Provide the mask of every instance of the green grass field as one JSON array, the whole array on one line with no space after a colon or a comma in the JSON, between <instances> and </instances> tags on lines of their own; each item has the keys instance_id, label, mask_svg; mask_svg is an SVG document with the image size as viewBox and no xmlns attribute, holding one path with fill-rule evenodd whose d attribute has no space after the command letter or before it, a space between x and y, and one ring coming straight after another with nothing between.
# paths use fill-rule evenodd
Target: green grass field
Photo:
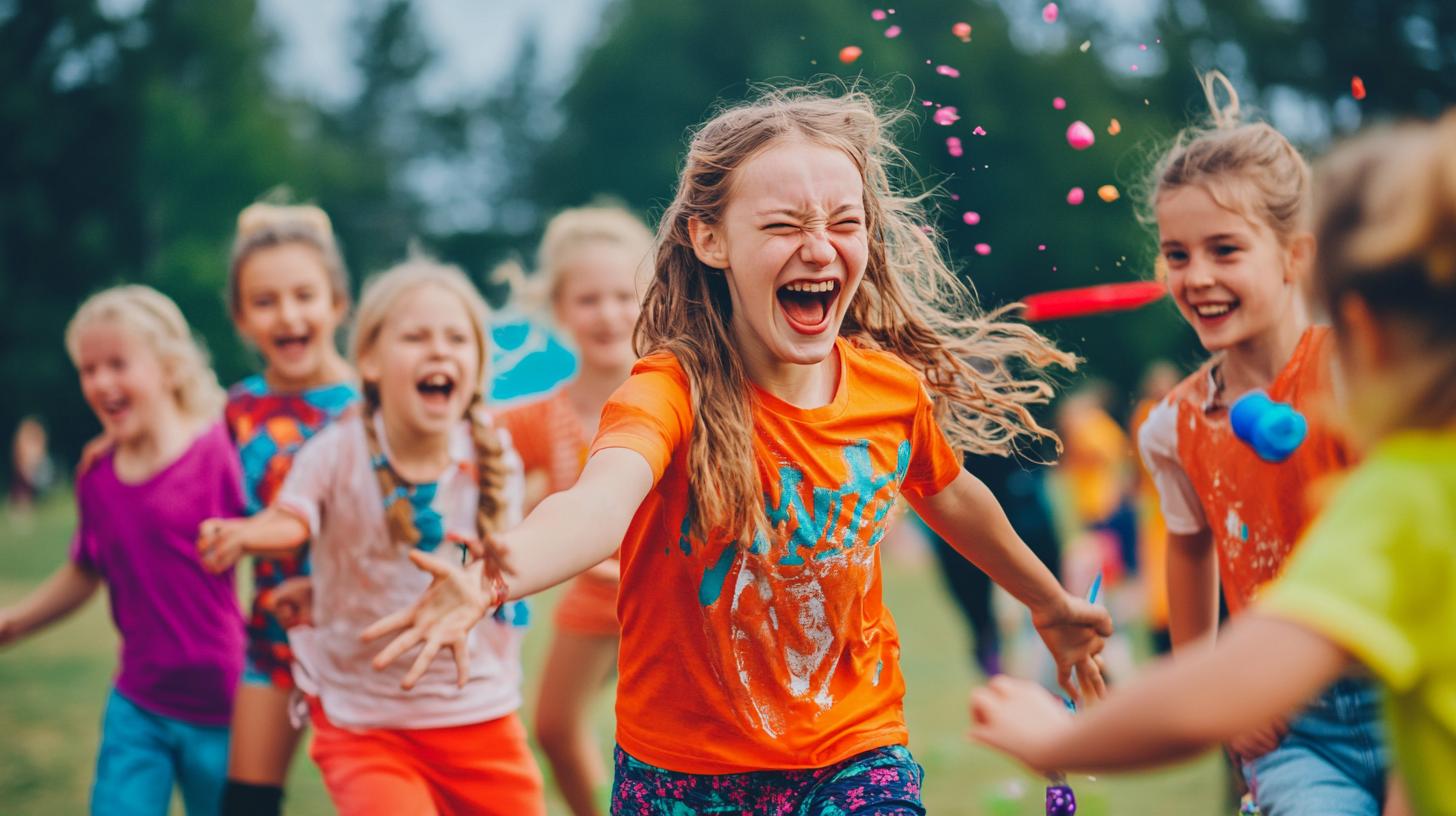
<instances>
[{"instance_id":1,"label":"green grass field","mask_svg":"<svg viewBox=\"0 0 1456 816\"><path fill-rule=\"evenodd\" d=\"M98 598L72 618L0 654L0 814L68 814L85 812L102 705L115 664L115 638L103 598ZM906 704L913 753L926 769L925 800L929 813L995 816L1037 816L1042 813L1042 782L967 740L966 693L977 680L969 666L963 628L930 563L914 559L887 567L886 592L902 636L902 661L909 689ZM1218 757L1212 756L1159 773L1093 780L1074 778L1083 816L1209 816L1224 812L1224 773ZM74 518L68 496L55 496L27 521L0 515L0 605L14 602L64 560ZM291 814L324 814L333 812L315 767L301 752L292 769L286 811ZM537 625L527 638L525 656L528 686L534 683L549 630ZM598 709L604 753L610 745L611 700L604 694ZM546 593L537 604L535 620L547 621L555 593ZM549 801L551 814L567 812L554 795Z\"/></svg>"}]
</instances>

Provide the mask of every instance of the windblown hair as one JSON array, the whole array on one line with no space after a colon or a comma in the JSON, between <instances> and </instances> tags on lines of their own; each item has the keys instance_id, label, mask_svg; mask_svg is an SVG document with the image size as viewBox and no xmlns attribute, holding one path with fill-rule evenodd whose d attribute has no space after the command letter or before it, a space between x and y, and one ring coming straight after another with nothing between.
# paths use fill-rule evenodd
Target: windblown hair
<instances>
[{"instance_id":1,"label":"windblown hair","mask_svg":"<svg viewBox=\"0 0 1456 816\"><path fill-rule=\"evenodd\" d=\"M348 275L334 235L329 217L322 209L311 205L283 205L260 202L246 207L239 215L229 264L226 291L229 313L235 317L240 313L241 270L248 258L257 250L295 243L311 247L316 250L327 275L334 302L347 306L350 300Z\"/></svg>"},{"instance_id":2,"label":"windblown hair","mask_svg":"<svg viewBox=\"0 0 1456 816\"><path fill-rule=\"evenodd\" d=\"M757 99L721 110L692 135L676 194L659 223L654 278L647 291L635 338L638 355L666 352L674 356L689 377L695 420L688 457L694 534L706 540L710 535L734 537L745 546L755 531L768 529L752 441L751 393L742 359L730 332L731 300L724 274L700 262L693 249L688 222L720 223L731 197L736 171L764 150L786 139L800 139L843 151L861 171L869 249L866 273L844 319L840 334L858 344L891 352L918 370L934 402L936 418L954 446L962 452L1010 454L1020 441L1057 437L1034 419L1027 407L1048 401L1053 391L1039 371L1054 364L1070 368L1077 362L1025 325L1001 320L1007 310L982 315L968 289L948 266L929 230L922 198L900 194L892 180L907 173L907 162L889 132L897 121L911 115L906 108L884 109L866 91L825 83L764 91Z\"/></svg>"},{"instance_id":3,"label":"windblown hair","mask_svg":"<svg viewBox=\"0 0 1456 816\"><path fill-rule=\"evenodd\" d=\"M423 258L413 258L399 264L367 281L358 308L350 342L350 357L355 366L371 351L391 313L406 296L428 287L438 288L458 298L470 316L474 330L479 363L474 394L467 410L475 454L475 471L479 492L477 527L482 539L503 531L507 522L506 485L508 474L503 447L498 431L486 410L484 393L489 383L489 309L477 289L458 267ZM383 409L379 384L365 379L361 382L364 401L364 424L372 449L380 450L374 419L376 412ZM410 518L391 512L389 522L393 540L413 543L418 535ZM405 508L402 502L393 507Z\"/></svg>"},{"instance_id":4,"label":"windblown hair","mask_svg":"<svg viewBox=\"0 0 1456 816\"><path fill-rule=\"evenodd\" d=\"M1244 122L1237 91L1225 75L1216 70L1199 77L1210 109L1209 122L1182 130L1154 166L1147 182L1142 219L1150 224L1154 219L1151 211L1161 196L1187 186L1200 186L1222 207L1268 226L1282 244L1307 227L1311 173L1307 161L1283 135L1265 122ZM1225 90L1228 100L1222 106L1218 101L1218 88Z\"/></svg>"},{"instance_id":5,"label":"windblown hair","mask_svg":"<svg viewBox=\"0 0 1456 816\"><path fill-rule=\"evenodd\" d=\"M1338 337L1343 327L1341 305L1347 296L1356 295L1367 305L1399 357L1387 367L1388 386L1348 396L1355 431L1374 439L1399 428L1447 428L1456 418L1456 108L1433 123L1409 124L1368 134L1335 151L1318 165L1316 234L1319 250L1311 283L1312 299L1332 317Z\"/></svg>"},{"instance_id":6,"label":"windblown hair","mask_svg":"<svg viewBox=\"0 0 1456 816\"><path fill-rule=\"evenodd\" d=\"M144 342L158 358L171 381L173 398L180 411L189 418L205 420L219 417L226 399L226 395L209 363L207 352L192 333L182 312L171 299L152 288L141 285L122 285L98 292L82 303L66 328L65 344L74 363L79 359L79 334L86 328L98 323L110 323L122 327Z\"/></svg>"}]
</instances>

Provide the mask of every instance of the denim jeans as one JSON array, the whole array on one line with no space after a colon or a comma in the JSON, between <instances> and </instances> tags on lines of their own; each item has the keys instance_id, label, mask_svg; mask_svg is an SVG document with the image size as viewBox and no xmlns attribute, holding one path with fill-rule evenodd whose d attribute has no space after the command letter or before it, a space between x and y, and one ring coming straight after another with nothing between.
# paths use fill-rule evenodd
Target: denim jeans
<instances>
[{"instance_id":1,"label":"denim jeans","mask_svg":"<svg viewBox=\"0 0 1456 816\"><path fill-rule=\"evenodd\" d=\"M1291 722L1289 731L1275 751L1244 764L1243 771L1263 816L1379 816L1384 803L1387 754L1381 721L1380 696L1374 684L1363 680L1342 679L1325 690L1304 712Z\"/></svg>"}]
</instances>

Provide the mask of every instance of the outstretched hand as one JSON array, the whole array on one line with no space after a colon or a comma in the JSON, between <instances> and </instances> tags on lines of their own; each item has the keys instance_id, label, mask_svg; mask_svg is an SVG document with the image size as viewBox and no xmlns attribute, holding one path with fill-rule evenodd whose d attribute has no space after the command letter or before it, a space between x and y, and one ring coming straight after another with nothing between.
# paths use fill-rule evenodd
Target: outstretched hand
<instances>
[{"instance_id":1,"label":"outstretched hand","mask_svg":"<svg viewBox=\"0 0 1456 816\"><path fill-rule=\"evenodd\" d=\"M1106 690L1100 654L1105 644L1105 639L1112 634L1112 624L1110 616L1106 610L1063 592L1062 603L1050 612L1034 615L1033 623L1056 662L1059 686L1078 704L1104 697Z\"/></svg>"},{"instance_id":2,"label":"outstretched hand","mask_svg":"<svg viewBox=\"0 0 1456 816\"><path fill-rule=\"evenodd\" d=\"M313 582L311 577L300 575L287 578L261 599L263 608L272 615L285 630L298 626L312 625Z\"/></svg>"},{"instance_id":3,"label":"outstretched hand","mask_svg":"<svg viewBox=\"0 0 1456 816\"><path fill-rule=\"evenodd\" d=\"M442 648L451 649L457 668L457 685L463 687L469 677L468 636L470 631L489 611L497 599L489 596L482 581L487 559L481 557L463 568L417 550L410 550L409 557L416 566L432 575L433 580L426 592L409 607L381 618L361 632L361 639L367 642L395 632L400 632L373 660L375 670L383 669L415 646L423 643L423 647L400 685L407 690L413 687Z\"/></svg>"},{"instance_id":4,"label":"outstretched hand","mask_svg":"<svg viewBox=\"0 0 1456 816\"><path fill-rule=\"evenodd\" d=\"M1071 714L1060 700L1035 683L998 674L987 685L973 692L970 701L971 716L973 725L971 735L975 740L1015 758L1036 771L1046 773L1057 770L1046 766L1046 752L1072 724Z\"/></svg>"}]
</instances>

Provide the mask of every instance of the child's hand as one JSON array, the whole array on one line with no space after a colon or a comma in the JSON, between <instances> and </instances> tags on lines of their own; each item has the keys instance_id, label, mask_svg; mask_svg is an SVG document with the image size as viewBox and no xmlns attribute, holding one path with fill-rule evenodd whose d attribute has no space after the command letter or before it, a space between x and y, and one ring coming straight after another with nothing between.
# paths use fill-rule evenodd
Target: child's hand
<instances>
[{"instance_id":1,"label":"child's hand","mask_svg":"<svg viewBox=\"0 0 1456 816\"><path fill-rule=\"evenodd\" d=\"M245 536L247 520L211 518L200 523L197 545L205 569L213 573L220 573L232 567L245 552Z\"/></svg>"},{"instance_id":2,"label":"child's hand","mask_svg":"<svg viewBox=\"0 0 1456 816\"><path fill-rule=\"evenodd\" d=\"M0 647L19 639L23 633L19 618L11 608L0 609Z\"/></svg>"},{"instance_id":3,"label":"child's hand","mask_svg":"<svg viewBox=\"0 0 1456 816\"><path fill-rule=\"evenodd\" d=\"M1104 639L1112 634L1111 618L1107 611L1063 592L1062 605L1046 613L1039 612L1033 616L1033 622L1057 664L1059 685L1078 703L1102 698L1106 691L1100 655L1105 643ZM1072 682L1072 673L1075 668L1077 683Z\"/></svg>"},{"instance_id":4,"label":"child's hand","mask_svg":"<svg viewBox=\"0 0 1456 816\"><path fill-rule=\"evenodd\" d=\"M275 617L283 629L290 629L297 626L312 625L311 611L313 596L313 582L309 576L294 576L285 580L267 594L263 602L263 608Z\"/></svg>"},{"instance_id":5,"label":"child's hand","mask_svg":"<svg viewBox=\"0 0 1456 816\"><path fill-rule=\"evenodd\" d=\"M1229 742L1228 746L1230 751L1243 760L1253 760L1271 752L1277 748L1289 729L1287 720L1282 719L1240 735Z\"/></svg>"},{"instance_id":6,"label":"child's hand","mask_svg":"<svg viewBox=\"0 0 1456 816\"><path fill-rule=\"evenodd\" d=\"M410 649L423 642L424 646L400 686L408 691L419 680L441 648L449 648L453 654L457 668L457 684L462 688L469 677L468 638L469 631L488 613L492 600L481 583L486 559L479 559L462 568L413 548L408 555L416 566L434 576L431 585L413 605L378 620L361 632L361 641L370 641L399 630L404 630L375 657L373 667L377 670L384 668Z\"/></svg>"},{"instance_id":7,"label":"child's hand","mask_svg":"<svg viewBox=\"0 0 1456 816\"><path fill-rule=\"evenodd\" d=\"M982 743L1012 756L1028 766L1045 773L1056 769L1046 767L1047 750L1071 724L1071 715L1062 701L1034 683L1001 675L992 678L986 686L974 691L971 696L972 737Z\"/></svg>"}]
</instances>

